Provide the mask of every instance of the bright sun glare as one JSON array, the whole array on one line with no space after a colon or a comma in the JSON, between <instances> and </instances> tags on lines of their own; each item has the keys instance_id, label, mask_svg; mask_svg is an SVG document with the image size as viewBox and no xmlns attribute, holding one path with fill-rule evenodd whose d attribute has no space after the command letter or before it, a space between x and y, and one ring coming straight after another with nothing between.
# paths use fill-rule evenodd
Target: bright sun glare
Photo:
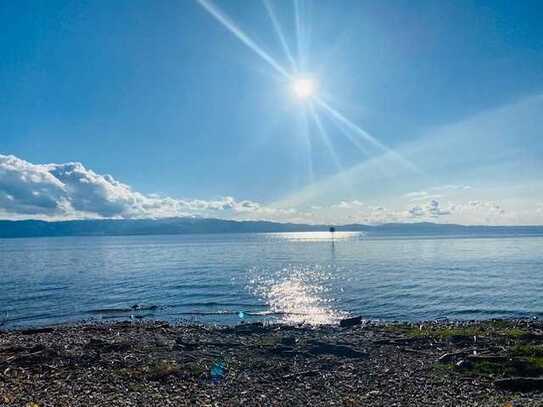
<instances>
[{"instance_id":1,"label":"bright sun glare","mask_svg":"<svg viewBox=\"0 0 543 407\"><path fill-rule=\"evenodd\" d=\"M291 85L292 90L296 98L300 100L306 100L311 97L315 95L316 89L315 83L312 79L308 78L298 78L294 79Z\"/></svg>"}]
</instances>

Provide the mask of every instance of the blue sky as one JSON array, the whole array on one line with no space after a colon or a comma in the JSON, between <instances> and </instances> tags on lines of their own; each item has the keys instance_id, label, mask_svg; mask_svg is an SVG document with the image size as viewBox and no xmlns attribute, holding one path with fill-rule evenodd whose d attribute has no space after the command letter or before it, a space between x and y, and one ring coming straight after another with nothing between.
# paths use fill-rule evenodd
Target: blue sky
<instances>
[{"instance_id":1,"label":"blue sky","mask_svg":"<svg viewBox=\"0 0 543 407\"><path fill-rule=\"evenodd\" d=\"M505 224L543 224L543 117L543 6L540 1L233 1L53 1L0 1L0 112L0 215L5 218L126 217L188 215L333 223L411 221ZM312 77L318 90L309 100L299 100L292 94L292 79L278 73L277 65L293 77ZM210 8L235 25L254 46L250 48L211 14ZM270 13L278 25L299 72L295 75ZM81 183L94 187L81 190Z\"/></svg>"}]
</instances>

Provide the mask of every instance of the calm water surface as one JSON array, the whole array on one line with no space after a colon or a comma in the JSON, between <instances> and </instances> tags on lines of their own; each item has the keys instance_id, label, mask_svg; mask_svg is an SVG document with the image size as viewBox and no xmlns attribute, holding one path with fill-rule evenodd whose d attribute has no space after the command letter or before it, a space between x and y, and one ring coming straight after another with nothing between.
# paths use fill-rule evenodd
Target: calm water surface
<instances>
[{"instance_id":1,"label":"calm water surface","mask_svg":"<svg viewBox=\"0 0 543 407\"><path fill-rule=\"evenodd\" d=\"M174 321L185 319L216 323L236 323L242 320L270 319L291 322L330 323L348 314L360 314L367 318L405 320L445 318L460 319L543 316L543 237L508 238L392 238L374 239L355 233L337 233L333 244L328 233L247 234L125 237L79 237L0 240L0 320L7 319L7 326L40 325L91 319L153 318Z\"/></svg>"}]
</instances>

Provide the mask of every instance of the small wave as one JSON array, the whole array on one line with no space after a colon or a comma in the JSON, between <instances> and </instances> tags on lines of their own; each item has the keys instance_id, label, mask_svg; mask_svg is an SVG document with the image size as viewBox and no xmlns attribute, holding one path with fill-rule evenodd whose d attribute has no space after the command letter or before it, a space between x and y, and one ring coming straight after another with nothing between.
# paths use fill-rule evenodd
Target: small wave
<instances>
[{"instance_id":1,"label":"small wave","mask_svg":"<svg viewBox=\"0 0 543 407\"><path fill-rule=\"evenodd\" d=\"M478 319L482 317L482 319L493 318L528 318L536 316L537 317L543 316L543 312L531 312L524 310L498 309L478 309L474 308L474 309L455 310L448 313L448 317L462 317L468 315L476 316Z\"/></svg>"},{"instance_id":2,"label":"small wave","mask_svg":"<svg viewBox=\"0 0 543 407\"><path fill-rule=\"evenodd\" d=\"M114 308L110 308L92 309L84 312L87 314L105 314L126 313L131 313L141 311L155 311L161 308L157 305L136 304L130 307Z\"/></svg>"},{"instance_id":3,"label":"small wave","mask_svg":"<svg viewBox=\"0 0 543 407\"><path fill-rule=\"evenodd\" d=\"M42 314L37 314L21 316L9 317L4 320L6 324L15 322L39 320L51 318L60 316L50 313L40 313Z\"/></svg>"},{"instance_id":4,"label":"small wave","mask_svg":"<svg viewBox=\"0 0 543 407\"><path fill-rule=\"evenodd\" d=\"M210 315L238 315L240 311L224 310L219 310L217 311L189 311L177 312L174 314L179 315L203 315L201 316ZM253 316L260 315L259 313L255 313L247 312L244 311L244 314L247 315Z\"/></svg>"},{"instance_id":5,"label":"small wave","mask_svg":"<svg viewBox=\"0 0 543 407\"><path fill-rule=\"evenodd\" d=\"M133 310L129 308L105 308L103 309L96 309L85 311L85 313L90 314L100 314L119 313L125 313L132 312Z\"/></svg>"},{"instance_id":6,"label":"small wave","mask_svg":"<svg viewBox=\"0 0 543 407\"><path fill-rule=\"evenodd\" d=\"M481 309L473 308L475 309L471 309L455 310L451 311L452 314L462 315L471 314L491 315L500 314L504 314L521 315L525 313L523 311L519 311L499 309Z\"/></svg>"},{"instance_id":7,"label":"small wave","mask_svg":"<svg viewBox=\"0 0 543 407\"><path fill-rule=\"evenodd\" d=\"M275 316L279 317L284 316L296 316L303 317L305 316L310 317L316 314L309 314L298 312L267 311L249 312L244 311L244 315L249 316ZM177 312L176 315L200 315L204 316L209 315L237 315L240 313L238 311L224 310L220 310L218 311L193 311ZM324 312L317 315L328 315L328 313Z\"/></svg>"},{"instance_id":8,"label":"small wave","mask_svg":"<svg viewBox=\"0 0 543 407\"><path fill-rule=\"evenodd\" d=\"M239 303L231 302L233 303L223 302L192 302L189 303L176 304L175 307L211 307L215 306L224 307L239 307L243 310L243 308L254 308L263 307L263 304L255 304Z\"/></svg>"},{"instance_id":9,"label":"small wave","mask_svg":"<svg viewBox=\"0 0 543 407\"><path fill-rule=\"evenodd\" d=\"M36 292L43 292L56 291L60 291L65 290L69 288L69 286L65 285L61 286L45 286L39 287L34 290Z\"/></svg>"}]
</instances>

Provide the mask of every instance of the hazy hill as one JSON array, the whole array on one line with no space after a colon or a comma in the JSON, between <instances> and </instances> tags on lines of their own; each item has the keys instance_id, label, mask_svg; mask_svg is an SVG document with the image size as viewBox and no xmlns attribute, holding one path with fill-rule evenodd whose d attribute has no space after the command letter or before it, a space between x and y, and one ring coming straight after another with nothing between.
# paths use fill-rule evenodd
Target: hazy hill
<instances>
[{"instance_id":1,"label":"hazy hill","mask_svg":"<svg viewBox=\"0 0 543 407\"><path fill-rule=\"evenodd\" d=\"M275 232L327 231L330 225L313 225L269 222L263 221L239 221L212 219L175 218L154 220L149 219L133 220L83 220L50 222L35 220L13 221L0 221L0 238L58 236L100 236L131 235L184 234L223 233L252 233ZM480 236L501 235L543 235L543 226L472 226L426 223L393 223L374 226L358 224L336 226L337 231L362 231L372 235L448 235L476 235Z\"/></svg>"}]
</instances>

